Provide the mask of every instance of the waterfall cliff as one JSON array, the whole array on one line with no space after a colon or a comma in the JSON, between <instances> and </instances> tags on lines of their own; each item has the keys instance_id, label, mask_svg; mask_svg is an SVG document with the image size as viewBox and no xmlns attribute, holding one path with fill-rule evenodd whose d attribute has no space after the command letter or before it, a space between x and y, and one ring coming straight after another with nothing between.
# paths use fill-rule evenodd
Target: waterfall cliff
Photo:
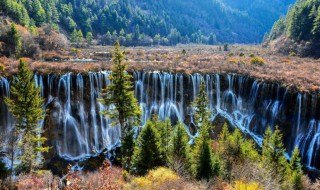
<instances>
[{"instance_id":1,"label":"waterfall cliff","mask_svg":"<svg viewBox=\"0 0 320 190\"><path fill-rule=\"evenodd\" d=\"M183 121L187 126L191 126L193 121L191 103L197 95L202 79L207 83L207 92L210 103L209 107L211 111L213 120L219 115L225 118L234 126L240 128L243 132L249 134L257 143L262 144L264 130L269 126L274 129L277 124L284 134L284 142L289 155L296 145L301 151L303 163L310 168L320 168L320 103L316 94L303 94L291 91L278 84L258 81L245 76L209 74L205 75L195 74L189 75L158 72L133 72L135 96L138 100L143 111L141 126L156 112L162 120L170 116L172 122ZM45 104L47 117L40 123L48 138L54 154L66 159L74 160L93 155L93 149L99 151L120 145L119 141L120 133L119 127L110 127L111 120L98 114L103 110L109 109L96 100L101 96L99 92L109 84L108 76L110 72L92 73L75 75L70 73L62 75L35 75L36 85L41 88L41 94L45 99ZM9 90L10 86L9 80L3 78L0 82L0 129L4 131L10 129L14 122L3 101L3 96L10 96ZM185 127L192 136L193 134L189 127Z\"/></svg>"}]
</instances>

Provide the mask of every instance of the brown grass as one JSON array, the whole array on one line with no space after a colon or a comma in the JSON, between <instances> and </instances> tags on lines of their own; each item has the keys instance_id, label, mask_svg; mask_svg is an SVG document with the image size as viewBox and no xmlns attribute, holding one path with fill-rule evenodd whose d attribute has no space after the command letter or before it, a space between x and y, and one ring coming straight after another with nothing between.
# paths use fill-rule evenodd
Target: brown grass
<instances>
[{"instance_id":1,"label":"brown grass","mask_svg":"<svg viewBox=\"0 0 320 190\"><path fill-rule=\"evenodd\" d=\"M258 80L274 82L278 82L288 87L294 88L301 92L320 92L320 61L315 59L283 56L273 54L257 46L230 45L230 52L219 51L217 46L191 45L183 45L185 46L167 47L146 47L124 48L126 55L126 59L129 64L129 71L160 71L190 73L205 73L236 74L249 76ZM39 60L34 61L30 64L32 69L40 73L63 73L67 72L84 73L111 69L112 63L110 58L105 58L96 62L87 62L83 63L66 61L62 62L47 62ZM97 46L89 49L83 49L77 58L94 58L94 52L112 52L113 47L101 47ZM4 72L7 76L16 72L17 61L6 58L1 58L0 62L7 66ZM258 56L265 60L265 64L250 64L251 59L250 54ZM69 58L73 57L70 52L65 52L63 58ZM231 59L228 54L233 51L234 55ZM51 52L48 57L58 56ZM183 48L188 53L182 54ZM238 56L240 51L244 56ZM234 61L238 60L237 65Z\"/></svg>"}]
</instances>

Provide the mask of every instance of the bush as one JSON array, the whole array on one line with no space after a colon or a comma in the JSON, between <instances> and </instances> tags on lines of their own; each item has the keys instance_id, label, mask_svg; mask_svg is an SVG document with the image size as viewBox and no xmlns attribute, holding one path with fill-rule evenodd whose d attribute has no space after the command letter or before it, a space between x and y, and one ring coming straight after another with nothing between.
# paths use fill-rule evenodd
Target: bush
<instances>
[{"instance_id":1,"label":"bush","mask_svg":"<svg viewBox=\"0 0 320 190\"><path fill-rule=\"evenodd\" d=\"M233 54L232 52L227 55L230 57L234 56L234 52Z\"/></svg>"},{"instance_id":2,"label":"bush","mask_svg":"<svg viewBox=\"0 0 320 190\"><path fill-rule=\"evenodd\" d=\"M249 57L255 57L255 54L251 53L250 55L249 53Z\"/></svg>"},{"instance_id":3,"label":"bush","mask_svg":"<svg viewBox=\"0 0 320 190\"><path fill-rule=\"evenodd\" d=\"M237 64L239 61L237 59L231 58L230 59L229 58L227 62L230 63Z\"/></svg>"},{"instance_id":4,"label":"bush","mask_svg":"<svg viewBox=\"0 0 320 190\"><path fill-rule=\"evenodd\" d=\"M155 190L170 189L180 189L179 187L183 186L182 180L176 173L169 169L168 168L160 167L160 168L153 170L150 171L146 176L142 177L137 177L133 179L130 183L126 185L126 189L133 189L138 190L151 189Z\"/></svg>"},{"instance_id":5,"label":"bush","mask_svg":"<svg viewBox=\"0 0 320 190\"><path fill-rule=\"evenodd\" d=\"M260 65L260 66L265 64L265 60L263 58L259 57L255 57L251 59L250 62L252 64L256 65Z\"/></svg>"},{"instance_id":6,"label":"bush","mask_svg":"<svg viewBox=\"0 0 320 190\"><path fill-rule=\"evenodd\" d=\"M244 181L237 181L239 180L235 181L235 184L233 189L236 190L259 190L262 188L259 188L259 183L254 182L250 183L242 182Z\"/></svg>"},{"instance_id":7,"label":"bush","mask_svg":"<svg viewBox=\"0 0 320 190\"><path fill-rule=\"evenodd\" d=\"M297 56L298 55L294 52L290 52L289 55L291 57Z\"/></svg>"},{"instance_id":8,"label":"bush","mask_svg":"<svg viewBox=\"0 0 320 190\"><path fill-rule=\"evenodd\" d=\"M1 63L0 64L0 72L3 72L5 69L5 65Z\"/></svg>"},{"instance_id":9,"label":"bush","mask_svg":"<svg viewBox=\"0 0 320 190\"><path fill-rule=\"evenodd\" d=\"M245 54L241 52L239 55L241 57L245 56L243 55Z\"/></svg>"}]
</instances>

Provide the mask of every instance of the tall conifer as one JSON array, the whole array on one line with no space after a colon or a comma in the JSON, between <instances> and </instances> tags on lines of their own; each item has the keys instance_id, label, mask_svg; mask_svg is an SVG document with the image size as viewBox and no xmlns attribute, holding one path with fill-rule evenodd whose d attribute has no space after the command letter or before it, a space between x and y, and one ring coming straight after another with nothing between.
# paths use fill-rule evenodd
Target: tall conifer
<instances>
[{"instance_id":1,"label":"tall conifer","mask_svg":"<svg viewBox=\"0 0 320 190\"><path fill-rule=\"evenodd\" d=\"M38 156L38 152L44 152L48 151L48 147L43 147L42 144L46 141L46 137L41 137L41 130L39 127L39 121L44 119L43 100L40 95L40 88L36 88L35 86L32 72L24 61L20 60L18 67L18 72L11 85L10 94L11 92L11 98L6 97L5 102L8 106L11 113L14 117L16 121L15 127L19 130L18 131L23 137L19 144L22 151L22 155L19 159L21 162L21 166L23 170L28 172L39 166L41 163L37 156Z\"/></svg>"}]
</instances>

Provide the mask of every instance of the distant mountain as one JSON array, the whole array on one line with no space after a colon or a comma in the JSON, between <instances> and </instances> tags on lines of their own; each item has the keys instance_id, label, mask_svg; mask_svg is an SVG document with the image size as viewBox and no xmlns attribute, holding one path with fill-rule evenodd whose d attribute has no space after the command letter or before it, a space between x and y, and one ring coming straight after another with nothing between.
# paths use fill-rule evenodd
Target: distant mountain
<instances>
[{"instance_id":1,"label":"distant mountain","mask_svg":"<svg viewBox=\"0 0 320 190\"><path fill-rule=\"evenodd\" d=\"M287 17L281 17L274 25L269 35L266 36L264 44L269 46L276 51L281 52L287 54L298 54L302 56L320 57L320 0L299 0L290 10L286 16Z\"/></svg>"},{"instance_id":2,"label":"distant mountain","mask_svg":"<svg viewBox=\"0 0 320 190\"><path fill-rule=\"evenodd\" d=\"M211 44L219 42L238 43L252 43L261 42L264 34L281 15L285 14L290 4L294 3L294 0L182 0L0 0L0 10L3 15L9 16L17 22L27 26L40 26L47 22L62 28L70 34L75 30L81 30L84 35L91 31L95 37L106 35L109 31L111 35L123 36L125 38L132 38L148 40L155 40L156 35L160 33L160 41L170 44L183 43L207 43Z\"/></svg>"}]
</instances>

